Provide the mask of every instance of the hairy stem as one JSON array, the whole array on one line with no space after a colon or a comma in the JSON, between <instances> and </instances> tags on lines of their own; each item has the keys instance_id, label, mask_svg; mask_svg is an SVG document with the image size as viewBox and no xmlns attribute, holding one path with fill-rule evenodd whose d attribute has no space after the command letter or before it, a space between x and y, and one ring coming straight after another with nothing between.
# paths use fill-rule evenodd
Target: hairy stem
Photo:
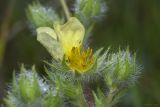
<instances>
[{"instance_id":1,"label":"hairy stem","mask_svg":"<svg viewBox=\"0 0 160 107\"><path fill-rule=\"evenodd\" d=\"M67 20L70 18L70 13L67 5L65 1L66 0L60 0L62 6L66 16Z\"/></svg>"}]
</instances>

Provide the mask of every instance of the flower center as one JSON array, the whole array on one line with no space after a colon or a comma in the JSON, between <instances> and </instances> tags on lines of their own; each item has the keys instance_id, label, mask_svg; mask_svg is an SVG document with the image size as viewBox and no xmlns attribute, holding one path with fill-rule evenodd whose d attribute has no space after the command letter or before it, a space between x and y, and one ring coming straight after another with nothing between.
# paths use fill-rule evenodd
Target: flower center
<instances>
[{"instance_id":1,"label":"flower center","mask_svg":"<svg viewBox=\"0 0 160 107\"><path fill-rule=\"evenodd\" d=\"M74 70L80 73L82 73L86 71L91 68L94 62L94 60L92 50L91 48L86 49L88 50L82 49L79 47L74 47L70 50L72 51L67 55L66 56L66 61L69 67Z\"/></svg>"}]
</instances>

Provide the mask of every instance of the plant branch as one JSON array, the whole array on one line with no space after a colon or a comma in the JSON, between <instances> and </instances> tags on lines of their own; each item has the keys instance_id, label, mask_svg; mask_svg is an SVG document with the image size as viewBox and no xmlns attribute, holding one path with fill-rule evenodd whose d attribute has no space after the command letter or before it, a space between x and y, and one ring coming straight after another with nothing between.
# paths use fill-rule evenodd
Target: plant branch
<instances>
[{"instance_id":1,"label":"plant branch","mask_svg":"<svg viewBox=\"0 0 160 107\"><path fill-rule=\"evenodd\" d=\"M66 0L60 0L62 6L66 16L67 20L70 18L70 13L67 5L65 1Z\"/></svg>"}]
</instances>

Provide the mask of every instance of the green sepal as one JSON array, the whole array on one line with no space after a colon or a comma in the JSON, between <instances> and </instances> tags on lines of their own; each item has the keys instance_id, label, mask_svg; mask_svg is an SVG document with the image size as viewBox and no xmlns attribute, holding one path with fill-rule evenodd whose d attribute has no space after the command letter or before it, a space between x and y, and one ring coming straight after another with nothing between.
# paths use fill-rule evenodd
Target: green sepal
<instances>
[{"instance_id":1,"label":"green sepal","mask_svg":"<svg viewBox=\"0 0 160 107\"><path fill-rule=\"evenodd\" d=\"M106 107L105 102L105 97L102 91L98 88L97 93L93 92L95 91L92 92L94 97L95 105L95 107ZM108 106L107 105L107 107L108 107Z\"/></svg>"},{"instance_id":2,"label":"green sepal","mask_svg":"<svg viewBox=\"0 0 160 107\"><path fill-rule=\"evenodd\" d=\"M60 100L62 100L60 96L58 95L52 95L50 92L49 94L45 96L44 100L43 107L61 107L61 105L62 101Z\"/></svg>"}]
</instances>

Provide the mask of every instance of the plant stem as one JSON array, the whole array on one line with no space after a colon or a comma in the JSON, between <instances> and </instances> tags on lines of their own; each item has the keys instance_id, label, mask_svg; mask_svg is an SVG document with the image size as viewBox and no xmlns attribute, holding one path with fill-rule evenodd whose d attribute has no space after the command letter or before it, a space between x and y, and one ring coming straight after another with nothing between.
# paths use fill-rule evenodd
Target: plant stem
<instances>
[{"instance_id":1,"label":"plant stem","mask_svg":"<svg viewBox=\"0 0 160 107\"><path fill-rule=\"evenodd\" d=\"M0 69L1 67L4 55L6 44L9 39L9 35L10 36L8 32L10 31L10 24L12 16L13 11L15 4L16 0L10 0L4 14L4 19L3 17L2 22L0 28Z\"/></svg>"},{"instance_id":2,"label":"plant stem","mask_svg":"<svg viewBox=\"0 0 160 107\"><path fill-rule=\"evenodd\" d=\"M67 20L70 18L70 13L67 5L65 1L66 0L60 0L62 6L66 16Z\"/></svg>"}]
</instances>

